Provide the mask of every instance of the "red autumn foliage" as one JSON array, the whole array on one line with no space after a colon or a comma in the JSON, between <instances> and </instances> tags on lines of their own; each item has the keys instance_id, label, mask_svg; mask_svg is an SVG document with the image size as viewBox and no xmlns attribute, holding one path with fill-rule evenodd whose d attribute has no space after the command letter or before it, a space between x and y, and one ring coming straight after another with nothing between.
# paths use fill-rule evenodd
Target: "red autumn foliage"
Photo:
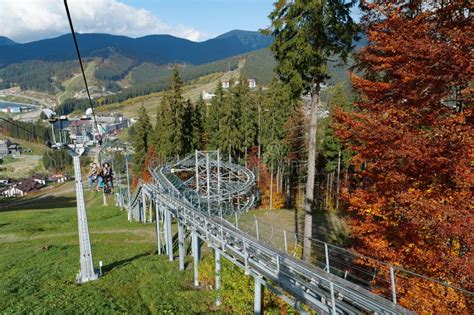
<instances>
[{"instance_id":1,"label":"red autumn foliage","mask_svg":"<svg viewBox=\"0 0 474 315\"><path fill-rule=\"evenodd\" d=\"M336 110L334 117L334 127L337 136L356 153L351 162L356 172L343 191L356 250L469 290L474 289L472 188L474 183L472 164L474 156L472 91L469 87L473 79L472 50L474 42L472 17L469 12L468 1L417 1L362 1L367 10L363 21L370 43L358 53L357 67L360 75L352 74L352 82L361 99L356 104L358 111L352 113ZM398 283L401 304L421 313L472 313L472 301L466 295L439 285L426 285L420 290L421 279L408 278Z\"/></svg>"},{"instance_id":2,"label":"red autumn foliage","mask_svg":"<svg viewBox=\"0 0 474 315\"><path fill-rule=\"evenodd\" d=\"M268 168L263 162L259 166L259 172L260 176L257 186L261 193L261 197L260 208L266 209L270 209L270 198L272 198L272 209L283 209L285 205L285 197L283 193L278 191L278 184L274 175L273 179L273 183L272 183L270 170ZM269 189L273 186L272 190Z\"/></svg>"},{"instance_id":3,"label":"red autumn foliage","mask_svg":"<svg viewBox=\"0 0 474 315\"><path fill-rule=\"evenodd\" d=\"M145 157L145 161L143 167L138 175L134 174L132 181L132 186L133 188L137 187L140 181L143 182L148 183L152 181L152 179L151 175L149 171L149 167L158 165L160 159L156 157L156 152L154 147L153 147L148 150L148 151Z\"/></svg>"}]
</instances>

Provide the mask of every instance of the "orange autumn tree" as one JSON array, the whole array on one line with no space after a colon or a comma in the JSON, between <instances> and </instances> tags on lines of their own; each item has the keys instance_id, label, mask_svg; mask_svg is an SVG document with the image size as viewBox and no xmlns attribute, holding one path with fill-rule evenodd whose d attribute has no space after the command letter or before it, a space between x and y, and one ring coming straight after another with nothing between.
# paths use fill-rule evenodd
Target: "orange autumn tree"
<instances>
[{"instance_id":1,"label":"orange autumn tree","mask_svg":"<svg viewBox=\"0 0 474 315\"><path fill-rule=\"evenodd\" d=\"M335 111L334 126L337 136L356 153L351 162L355 172L343 191L348 212L348 221L352 228L353 246L358 251L472 291L474 287L473 272L472 188L474 183L472 165L474 156L472 90L473 69L472 65L473 33L472 10L467 1L361 1L365 13L362 22L368 37L368 45L357 54L357 74L352 74L352 83L359 96L356 112ZM472 297L437 285L419 287L422 281L414 277L397 282L400 304L423 313L472 313Z\"/></svg>"}]
</instances>

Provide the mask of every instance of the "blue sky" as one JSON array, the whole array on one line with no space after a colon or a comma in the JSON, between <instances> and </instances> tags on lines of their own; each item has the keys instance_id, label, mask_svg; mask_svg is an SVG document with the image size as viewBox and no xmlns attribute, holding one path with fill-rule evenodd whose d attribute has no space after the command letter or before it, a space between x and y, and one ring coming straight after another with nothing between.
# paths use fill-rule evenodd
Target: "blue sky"
<instances>
[{"instance_id":1,"label":"blue sky","mask_svg":"<svg viewBox=\"0 0 474 315\"><path fill-rule=\"evenodd\" d=\"M269 23L268 16L273 7L274 0L127 0L123 1L131 6L144 8L150 11L155 15L159 17L166 23L171 25L182 24L202 32L205 37L213 37L233 29L256 30L266 27Z\"/></svg>"},{"instance_id":2,"label":"blue sky","mask_svg":"<svg viewBox=\"0 0 474 315\"><path fill-rule=\"evenodd\" d=\"M137 37L153 34L168 34L196 41L206 40L235 29L256 30L269 26L268 14L272 11L274 0L68 0L70 10L76 31L82 33L104 33ZM0 34L20 43L58 36L70 32L62 0L0 0Z\"/></svg>"}]
</instances>

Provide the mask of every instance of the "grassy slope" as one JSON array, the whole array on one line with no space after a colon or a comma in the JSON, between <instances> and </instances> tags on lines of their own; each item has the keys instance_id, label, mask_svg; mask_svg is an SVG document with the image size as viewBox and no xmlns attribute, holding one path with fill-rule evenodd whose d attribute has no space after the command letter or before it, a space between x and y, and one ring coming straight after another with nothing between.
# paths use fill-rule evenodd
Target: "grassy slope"
<instances>
[{"instance_id":1,"label":"grassy slope","mask_svg":"<svg viewBox=\"0 0 474 315\"><path fill-rule=\"evenodd\" d=\"M118 112L130 117L136 117L139 107L143 104L147 110L153 124L155 123L156 112L156 108L160 101L163 94L163 92L148 94L150 95L136 97L120 103L116 103L100 107L97 108L97 112ZM184 97L189 98L193 101L198 100L202 91L213 92L215 89L219 80L223 81L228 80L233 77L237 78L240 72L241 66L236 70L224 73L216 73L207 75L198 79L194 80L184 87Z\"/></svg>"},{"instance_id":2,"label":"grassy slope","mask_svg":"<svg viewBox=\"0 0 474 315\"><path fill-rule=\"evenodd\" d=\"M81 75L75 74L73 77L67 80L62 83L65 89L62 93L58 94L57 97L58 103L62 103L65 100L69 98L73 98L74 94L79 91L85 88L83 79ZM97 65L96 61L92 61L87 64L85 71L87 80L88 80L89 87L95 84L97 80L95 78L95 73Z\"/></svg>"},{"instance_id":3,"label":"grassy slope","mask_svg":"<svg viewBox=\"0 0 474 315\"><path fill-rule=\"evenodd\" d=\"M104 207L100 205L100 196L86 194L95 265L102 259L105 275L100 280L80 286L75 285L75 276L79 268L76 211L74 207L74 195L67 189L69 193L33 199L14 206L15 211L2 210L5 206L5 201L0 206L0 280L0 309L7 313L27 313L60 312L70 313L113 312L146 313L192 313L209 311L213 296L208 291L191 289L192 271L178 272L177 262L169 263L164 256L158 257L155 253L154 225L131 224L127 222L126 214L112 207Z\"/></svg>"},{"instance_id":4,"label":"grassy slope","mask_svg":"<svg viewBox=\"0 0 474 315\"><path fill-rule=\"evenodd\" d=\"M24 148L28 148L33 151L30 153L23 153L20 157L16 159L12 159L10 163L6 164L7 163L0 164L0 168L3 170L0 173L0 178L20 178L25 177L34 172L38 172L42 173L45 172L41 159L44 152L46 152L47 148L46 146L38 143L29 142L24 140L9 138L13 143L18 143Z\"/></svg>"}]
</instances>

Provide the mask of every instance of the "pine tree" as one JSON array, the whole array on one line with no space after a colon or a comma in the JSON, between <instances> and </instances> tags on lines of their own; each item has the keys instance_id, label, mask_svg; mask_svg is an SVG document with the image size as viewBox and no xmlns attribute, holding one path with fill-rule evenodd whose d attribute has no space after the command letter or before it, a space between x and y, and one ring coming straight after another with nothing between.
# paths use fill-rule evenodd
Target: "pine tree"
<instances>
[{"instance_id":1,"label":"pine tree","mask_svg":"<svg viewBox=\"0 0 474 315\"><path fill-rule=\"evenodd\" d=\"M172 156L176 156L178 157L184 155L186 152L186 128L185 121L186 107L186 103L182 95L182 87L183 83L179 75L179 71L177 67L173 68L173 73L168 93L168 100L171 111L173 115L172 121L173 123L173 131L171 141L173 145Z\"/></svg>"},{"instance_id":2,"label":"pine tree","mask_svg":"<svg viewBox=\"0 0 474 315\"><path fill-rule=\"evenodd\" d=\"M250 89L248 86L246 77L242 75L240 78L240 83L237 88L236 98L236 103L238 103L241 109L242 115L240 126L242 138L242 147L241 149L244 153L246 162L247 158L247 152L250 147L256 145L257 141L258 115L258 110L257 106L256 99L251 93Z\"/></svg>"},{"instance_id":3,"label":"pine tree","mask_svg":"<svg viewBox=\"0 0 474 315\"><path fill-rule=\"evenodd\" d=\"M283 141L287 133L285 126L293 111L292 100L289 88L274 78L267 94L261 111L262 121L261 127L262 131L261 139L263 150L263 161L274 169L281 162L288 153L288 148Z\"/></svg>"},{"instance_id":4,"label":"pine tree","mask_svg":"<svg viewBox=\"0 0 474 315\"><path fill-rule=\"evenodd\" d=\"M313 221L312 216L312 210L314 194L316 147L317 116L320 105L320 93L321 85L329 76L327 64L328 58L336 54L345 60L352 49L352 40L357 36L357 28L350 15L350 8L357 2L353 0L349 1L333 0L326 1L318 0L298 0L292 1L280 0L275 3L275 9L269 16L273 25L265 32L274 36L274 41L271 47L277 61L276 71L282 81L290 85L293 95L299 98L304 91L311 94L311 108L310 131L308 150L308 176L306 186L305 211L305 221L303 253L304 259L308 261L311 256L311 242Z\"/></svg>"},{"instance_id":5,"label":"pine tree","mask_svg":"<svg viewBox=\"0 0 474 315\"><path fill-rule=\"evenodd\" d=\"M142 104L139 110L138 115L138 119L134 126L135 133L133 136L132 141L135 152L133 158L133 170L136 174L140 174L145 166L144 164L147 153L152 141L152 131L153 129L147 112L145 108Z\"/></svg>"},{"instance_id":6,"label":"pine tree","mask_svg":"<svg viewBox=\"0 0 474 315\"><path fill-rule=\"evenodd\" d=\"M174 129L173 116L169 102L168 92L165 92L157 108L157 119L154 134L154 141L155 149L157 154L161 159L165 160L172 157L174 147L172 142Z\"/></svg>"},{"instance_id":7,"label":"pine tree","mask_svg":"<svg viewBox=\"0 0 474 315\"><path fill-rule=\"evenodd\" d=\"M225 97L220 111L219 128L219 147L223 154L228 154L229 160L232 160L232 157L239 157L242 147L242 137L240 125L242 117L240 93L241 88L233 83L231 79L231 88L228 97Z\"/></svg>"},{"instance_id":8,"label":"pine tree","mask_svg":"<svg viewBox=\"0 0 474 315\"><path fill-rule=\"evenodd\" d=\"M190 100L188 100L187 113L187 119L189 122L190 129L189 134L190 135L189 140L189 148L188 153L191 153L202 148L204 145L204 133L202 113L203 109L206 105L201 97L199 101L195 104L192 104Z\"/></svg>"},{"instance_id":9,"label":"pine tree","mask_svg":"<svg viewBox=\"0 0 474 315\"><path fill-rule=\"evenodd\" d=\"M167 90L165 91L157 110L157 120L154 137L157 154L166 160L167 159L184 155L189 152L189 131L190 127L186 124L187 104L182 95L182 87L183 83L179 76L179 72L177 67L175 67Z\"/></svg>"},{"instance_id":10,"label":"pine tree","mask_svg":"<svg viewBox=\"0 0 474 315\"><path fill-rule=\"evenodd\" d=\"M223 105L225 97L224 91L222 87L222 82L218 81L215 93L215 97L212 98L211 103L207 107L204 126L205 136L207 140L207 149L214 150L219 149L220 139L220 115Z\"/></svg>"}]
</instances>

